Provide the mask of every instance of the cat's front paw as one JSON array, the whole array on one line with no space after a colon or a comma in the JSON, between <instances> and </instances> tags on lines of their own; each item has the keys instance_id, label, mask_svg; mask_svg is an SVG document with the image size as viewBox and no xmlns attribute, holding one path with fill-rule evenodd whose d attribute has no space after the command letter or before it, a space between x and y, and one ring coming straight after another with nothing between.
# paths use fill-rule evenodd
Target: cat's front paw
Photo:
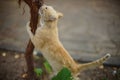
<instances>
[{"instance_id":1,"label":"cat's front paw","mask_svg":"<svg viewBox=\"0 0 120 80\"><path fill-rule=\"evenodd\" d=\"M28 21L26 25L27 29L31 29L30 25L30 21L29 22Z\"/></svg>"}]
</instances>

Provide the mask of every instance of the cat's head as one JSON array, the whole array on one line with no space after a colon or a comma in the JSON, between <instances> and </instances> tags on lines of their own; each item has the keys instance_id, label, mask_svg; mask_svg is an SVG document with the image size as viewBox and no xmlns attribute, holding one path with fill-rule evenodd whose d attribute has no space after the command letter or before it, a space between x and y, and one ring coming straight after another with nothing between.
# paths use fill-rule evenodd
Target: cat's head
<instances>
[{"instance_id":1,"label":"cat's head","mask_svg":"<svg viewBox=\"0 0 120 80\"><path fill-rule=\"evenodd\" d=\"M44 21L54 21L62 17L64 15L62 13L58 12L51 6L44 5L40 8L39 13L40 15Z\"/></svg>"}]
</instances>

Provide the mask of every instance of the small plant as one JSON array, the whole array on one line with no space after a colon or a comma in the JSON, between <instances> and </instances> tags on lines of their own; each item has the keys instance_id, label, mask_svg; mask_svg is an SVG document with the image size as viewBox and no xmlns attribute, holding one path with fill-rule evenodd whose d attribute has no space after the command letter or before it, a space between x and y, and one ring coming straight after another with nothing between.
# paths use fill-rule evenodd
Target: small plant
<instances>
[{"instance_id":1,"label":"small plant","mask_svg":"<svg viewBox=\"0 0 120 80\"><path fill-rule=\"evenodd\" d=\"M43 72L41 68L35 68L34 71L36 73L37 77L41 77L40 76L42 73Z\"/></svg>"},{"instance_id":2,"label":"small plant","mask_svg":"<svg viewBox=\"0 0 120 80\"><path fill-rule=\"evenodd\" d=\"M57 75L52 78L52 80L73 80L73 78L69 69L67 68L63 68Z\"/></svg>"},{"instance_id":3,"label":"small plant","mask_svg":"<svg viewBox=\"0 0 120 80\"><path fill-rule=\"evenodd\" d=\"M71 71L67 68L63 67L65 68L61 69L60 73L59 71L57 75L52 78L52 80L73 80L73 78L71 74ZM45 68L48 73L51 73L52 71L52 69L49 63L47 62L49 61L46 61L43 63ZM40 68L35 68L34 71L39 78L42 73L44 71Z\"/></svg>"},{"instance_id":4,"label":"small plant","mask_svg":"<svg viewBox=\"0 0 120 80\"><path fill-rule=\"evenodd\" d=\"M43 63L47 72L50 73L52 72L52 69L49 63L47 62L49 61L46 61ZM42 73L44 71L40 68L35 68L34 71L39 78Z\"/></svg>"},{"instance_id":5,"label":"small plant","mask_svg":"<svg viewBox=\"0 0 120 80\"><path fill-rule=\"evenodd\" d=\"M52 69L49 63L47 62L49 61L45 61L44 64L45 68L48 73L51 73L52 71Z\"/></svg>"}]
</instances>

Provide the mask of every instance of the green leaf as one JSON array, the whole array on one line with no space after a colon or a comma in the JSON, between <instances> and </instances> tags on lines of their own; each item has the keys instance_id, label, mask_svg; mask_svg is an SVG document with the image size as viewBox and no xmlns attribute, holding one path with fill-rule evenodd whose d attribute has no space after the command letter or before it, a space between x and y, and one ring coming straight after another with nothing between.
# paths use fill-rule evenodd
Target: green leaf
<instances>
[{"instance_id":1,"label":"green leaf","mask_svg":"<svg viewBox=\"0 0 120 80\"><path fill-rule=\"evenodd\" d=\"M63 68L57 75L52 78L52 80L73 80L70 70L66 68Z\"/></svg>"},{"instance_id":2,"label":"green leaf","mask_svg":"<svg viewBox=\"0 0 120 80\"><path fill-rule=\"evenodd\" d=\"M49 63L47 62L49 61L45 61L44 64L45 68L48 73L51 73L52 71L52 69Z\"/></svg>"},{"instance_id":3,"label":"green leaf","mask_svg":"<svg viewBox=\"0 0 120 80\"><path fill-rule=\"evenodd\" d=\"M42 74L42 69L40 68L35 68L34 71L38 77Z\"/></svg>"}]
</instances>

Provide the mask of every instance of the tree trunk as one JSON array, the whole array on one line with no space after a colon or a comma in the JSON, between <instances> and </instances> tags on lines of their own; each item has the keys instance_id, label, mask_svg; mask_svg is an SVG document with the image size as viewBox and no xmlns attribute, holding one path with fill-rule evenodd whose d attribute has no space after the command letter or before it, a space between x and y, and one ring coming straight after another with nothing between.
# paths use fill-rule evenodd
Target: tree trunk
<instances>
[{"instance_id":1,"label":"tree trunk","mask_svg":"<svg viewBox=\"0 0 120 80\"><path fill-rule=\"evenodd\" d=\"M37 27L38 19L38 13L39 9L43 4L43 0L23 0L27 5L28 3L28 5L30 9L30 16L31 14L30 23L31 31L32 31L34 35ZM27 66L28 70L27 68L28 76L27 80L37 80L37 78L34 72L34 66L33 57L33 53L34 47L31 41L30 39L29 41L26 49L25 56ZM19 0L18 4L19 3L20 6L22 0Z\"/></svg>"}]
</instances>

